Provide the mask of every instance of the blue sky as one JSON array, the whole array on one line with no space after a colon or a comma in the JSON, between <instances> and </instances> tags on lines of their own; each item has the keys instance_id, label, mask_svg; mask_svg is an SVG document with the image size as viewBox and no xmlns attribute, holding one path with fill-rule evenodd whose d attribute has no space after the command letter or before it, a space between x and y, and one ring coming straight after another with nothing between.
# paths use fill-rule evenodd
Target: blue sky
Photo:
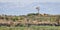
<instances>
[{"instance_id":1,"label":"blue sky","mask_svg":"<svg viewBox=\"0 0 60 30\"><path fill-rule=\"evenodd\" d=\"M37 13L37 10L35 9L38 5L40 8L40 13L44 14L42 13L51 14L60 14L60 0L0 0L0 14L15 15L25 15L29 13Z\"/></svg>"}]
</instances>

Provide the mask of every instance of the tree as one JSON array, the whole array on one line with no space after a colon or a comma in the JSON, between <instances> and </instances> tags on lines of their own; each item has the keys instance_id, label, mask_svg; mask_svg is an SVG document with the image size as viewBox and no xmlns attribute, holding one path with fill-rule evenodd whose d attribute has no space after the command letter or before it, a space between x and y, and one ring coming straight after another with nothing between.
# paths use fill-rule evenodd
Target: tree
<instances>
[{"instance_id":1,"label":"tree","mask_svg":"<svg viewBox=\"0 0 60 30\"><path fill-rule=\"evenodd\" d=\"M38 7L36 7L36 8L38 12L39 15L39 12L40 8Z\"/></svg>"},{"instance_id":2,"label":"tree","mask_svg":"<svg viewBox=\"0 0 60 30\"><path fill-rule=\"evenodd\" d=\"M16 18L10 18L14 21L17 21L18 19L18 17L14 17Z\"/></svg>"}]
</instances>

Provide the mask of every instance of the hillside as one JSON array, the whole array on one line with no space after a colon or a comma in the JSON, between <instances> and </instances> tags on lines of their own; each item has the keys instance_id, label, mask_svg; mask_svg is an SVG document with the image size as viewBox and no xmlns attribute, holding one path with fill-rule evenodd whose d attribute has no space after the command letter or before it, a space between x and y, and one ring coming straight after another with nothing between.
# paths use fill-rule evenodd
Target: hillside
<instances>
[{"instance_id":1,"label":"hillside","mask_svg":"<svg viewBox=\"0 0 60 30\"><path fill-rule=\"evenodd\" d=\"M5 24L10 24L8 25L12 24L16 24L14 25L21 24L60 24L60 20L58 19L60 19L60 15L55 15L43 14L39 14L35 13L37 14L33 13L29 13L31 14L17 16L7 15L0 15L0 23Z\"/></svg>"}]
</instances>

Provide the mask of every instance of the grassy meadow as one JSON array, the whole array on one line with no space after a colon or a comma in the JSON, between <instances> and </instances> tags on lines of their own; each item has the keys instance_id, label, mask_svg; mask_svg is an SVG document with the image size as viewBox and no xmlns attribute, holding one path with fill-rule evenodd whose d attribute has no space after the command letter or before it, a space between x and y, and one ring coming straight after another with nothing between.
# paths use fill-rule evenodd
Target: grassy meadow
<instances>
[{"instance_id":1,"label":"grassy meadow","mask_svg":"<svg viewBox=\"0 0 60 30\"><path fill-rule=\"evenodd\" d=\"M2 26L1 28L0 26L0 30L60 30L60 26L37 26L25 27L6 27Z\"/></svg>"}]
</instances>

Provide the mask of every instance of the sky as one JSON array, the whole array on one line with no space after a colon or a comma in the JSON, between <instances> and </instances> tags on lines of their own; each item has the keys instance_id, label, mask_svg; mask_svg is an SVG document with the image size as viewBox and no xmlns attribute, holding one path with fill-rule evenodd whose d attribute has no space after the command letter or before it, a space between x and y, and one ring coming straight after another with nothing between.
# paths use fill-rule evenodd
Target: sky
<instances>
[{"instance_id":1,"label":"sky","mask_svg":"<svg viewBox=\"0 0 60 30\"><path fill-rule=\"evenodd\" d=\"M60 0L0 0L0 14L13 15L25 15L31 13L37 13L36 7L40 7L40 11L38 11L42 14L46 13L47 14L60 14Z\"/></svg>"}]
</instances>

